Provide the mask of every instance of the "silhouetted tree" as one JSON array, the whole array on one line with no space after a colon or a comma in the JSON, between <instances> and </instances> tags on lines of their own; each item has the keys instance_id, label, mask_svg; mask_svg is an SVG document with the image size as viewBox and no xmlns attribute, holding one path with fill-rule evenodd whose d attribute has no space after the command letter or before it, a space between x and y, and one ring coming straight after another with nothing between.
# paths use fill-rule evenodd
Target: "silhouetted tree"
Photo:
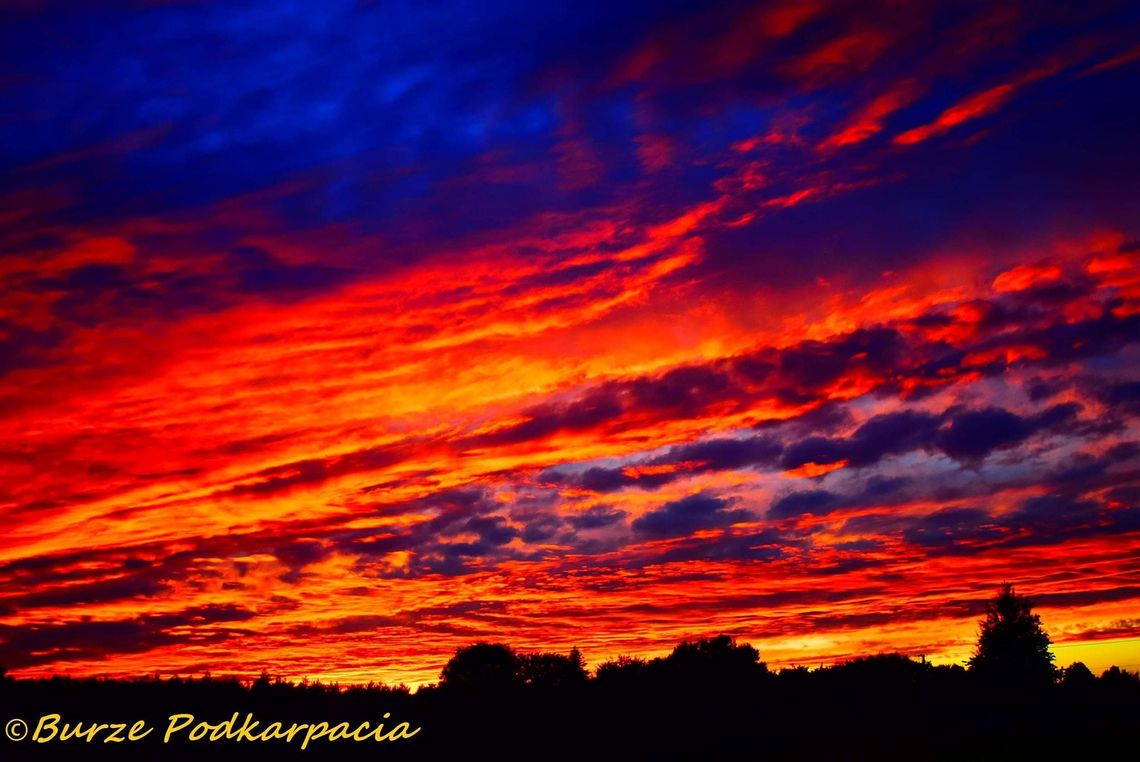
<instances>
[{"instance_id":1,"label":"silhouetted tree","mask_svg":"<svg viewBox=\"0 0 1140 762\"><path fill-rule=\"evenodd\" d=\"M759 652L749 644L737 644L735 640L727 635L722 634L715 637L696 640L686 640L677 645L667 658L669 662L680 665L694 664L706 667L720 667L740 669L747 669L751 666L758 664Z\"/></svg>"},{"instance_id":2,"label":"silhouetted tree","mask_svg":"<svg viewBox=\"0 0 1140 762\"><path fill-rule=\"evenodd\" d=\"M261 721L310 722L317 717L356 724L387 715L425 730L409 743L380 747L370 743L320 744L320 752L281 741L263 752L276 760L344 759L452 759L484 754L499 760L579 760L590 755L634 759L750 759L761 749L765 758L976 758L983 747L990 757L1107 759L1134 742L1140 721L1140 676L1114 667L1079 691L1069 686L1087 682L1090 672L1079 663L1065 669L1059 689L1016 694L996 690L958 665L932 665L897 654L878 654L827 667L785 669L769 675L754 648L724 636L682 643L670 655L647 661L626 656L599 666L595 680L587 679L582 654L524 653L501 644L479 643L459 649L443 670L443 686L425 686L415 691L374 685L350 687L316 681L292 682L266 674L260 679L177 677L159 680L13 679L0 680L0 722L17 715L28 719L50 712L104 723L139 717L161 729L170 713L187 712L203 719L222 720L232 711L253 712ZM224 738L206 748L184 738L167 746L154 734L139 744L88 744L76 756L85 760L196 760L206 754L221 759L251 756L250 744ZM0 759L34 748L0 739ZM65 758L50 747L28 759Z\"/></svg>"},{"instance_id":3,"label":"silhouetted tree","mask_svg":"<svg viewBox=\"0 0 1140 762\"><path fill-rule=\"evenodd\" d=\"M442 670L441 677L442 685L451 687L474 688L493 691L505 689L520 682L520 658L510 647L502 644L484 643L476 643L458 649Z\"/></svg>"},{"instance_id":4,"label":"silhouetted tree","mask_svg":"<svg viewBox=\"0 0 1140 762\"><path fill-rule=\"evenodd\" d=\"M979 623L979 635L976 649L969 666L978 676L1001 683L1026 687L1052 683L1056 677L1056 669L1053 663L1054 656L1050 650L1051 641L1041 624L1040 617L1032 612L1033 602L1026 597L1018 595L1008 582L995 599L988 603L985 617Z\"/></svg>"},{"instance_id":5,"label":"silhouetted tree","mask_svg":"<svg viewBox=\"0 0 1140 762\"><path fill-rule=\"evenodd\" d=\"M883 653L856 658L840 664L823 668L832 672L837 678L855 683L874 684L879 690L891 689L898 690L904 686L916 684L923 679L932 665L916 661L903 654L895 653Z\"/></svg>"},{"instance_id":6,"label":"silhouetted tree","mask_svg":"<svg viewBox=\"0 0 1140 762\"><path fill-rule=\"evenodd\" d=\"M664 661L663 666L676 678L688 681L695 680L704 682L730 680L736 681L747 680L767 672L767 665L759 661L759 652L749 644L738 644L731 637L722 634L712 638L682 641Z\"/></svg>"},{"instance_id":7,"label":"silhouetted tree","mask_svg":"<svg viewBox=\"0 0 1140 762\"><path fill-rule=\"evenodd\" d=\"M1100 682L1109 687L1115 689L1135 691L1140 691L1140 673L1127 671L1117 666L1113 665L1102 673L1100 677Z\"/></svg>"},{"instance_id":8,"label":"silhouetted tree","mask_svg":"<svg viewBox=\"0 0 1140 762\"><path fill-rule=\"evenodd\" d=\"M1084 663L1077 661L1067 667L1060 670L1060 683L1068 689L1089 690L1096 686L1096 677L1092 672Z\"/></svg>"},{"instance_id":9,"label":"silhouetted tree","mask_svg":"<svg viewBox=\"0 0 1140 762\"><path fill-rule=\"evenodd\" d=\"M648 662L642 658L625 655L621 655L614 659L609 660L599 665L596 670L596 678L606 683L626 683L634 681L644 674L648 666Z\"/></svg>"},{"instance_id":10,"label":"silhouetted tree","mask_svg":"<svg viewBox=\"0 0 1140 762\"><path fill-rule=\"evenodd\" d=\"M584 684L588 678L583 657L578 649L574 647L568 656L555 653L541 653L523 654L518 656L519 675L523 683L553 689Z\"/></svg>"},{"instance_id":11,"label":"silhouetted tree","mask_svg":"<svg viewBox=\"0 0 1140 762\"><path fill-rule=\"evenodd\" d=\"M263 670L257 679L251 683L251 689L264 692L272 686L272 681L271 677L267 671ZM156 675L156 680L158 679Z\"/></svg>"}]
</instances>

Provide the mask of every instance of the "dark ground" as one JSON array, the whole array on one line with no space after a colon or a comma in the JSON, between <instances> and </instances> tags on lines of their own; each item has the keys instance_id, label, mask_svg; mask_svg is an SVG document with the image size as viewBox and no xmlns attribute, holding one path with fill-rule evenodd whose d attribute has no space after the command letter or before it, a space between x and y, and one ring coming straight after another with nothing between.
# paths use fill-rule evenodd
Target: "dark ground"
<instances>
[{"instance_id":1,"label":"dark ground","mask_svg":"<svg viewBox=\"0 0 1140 762\"><path fill-rule=\"evenodd\" d=\"M1140 678L1118 670L1096 677L1082 669L1065 670L1054 684L1031 686L996 683L958 667L935 667L894 655L865 658L827 669L770 671L734 643L719 653L705 652L609 666L591 679L569 658L548 654L504 672L492 654L479 653L444 674L443 685L413 692L383 687L346 689L261 680L247 686L235 680L181 679L123 681L3 679L0 689L0 723L21 717L34 729L41 715L59 713L63 722L132 722L142 718L154 731L141 742L0 740L0 759L437 759L724 759L947 759L1114 758L1140 741ZM169 745L161 742L170 714L187 713L216 724L236 713L252 712L263 728L270 723L377 722L388 711L387 730L402 721L423 729L411 739L386 742L316 739L302 752L299 737L293 742L187 741L188 726Z\"/></svg>"}]
</instances>

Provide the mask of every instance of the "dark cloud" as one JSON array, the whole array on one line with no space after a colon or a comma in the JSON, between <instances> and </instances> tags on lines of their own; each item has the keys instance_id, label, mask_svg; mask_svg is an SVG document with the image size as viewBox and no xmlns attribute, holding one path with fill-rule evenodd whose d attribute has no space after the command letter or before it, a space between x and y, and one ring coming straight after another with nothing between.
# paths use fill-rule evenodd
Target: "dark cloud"
<instances>
[{"instance_id":1,"label":"dark cloud","mask_svg":"<svg viewBox=\"0 0 1140 762\"><path fill-rule=\"evenodd\" d=\"M760 436L740 439L732 438L709 439L671 448L666 454L650 461L653 465L684 463L696 463L698 470L716 471L774 464L784 448L774 437Z\"/></svg>"},{"instance_id":2,"label":"dark cloud","mask_svg":"<svg viewBox=\"0 0 1140 762\"><path fill-rule=\"evenodd\" d=\"M569 523L575 528L581 530L590 530L612 525L621 521L626 517L626 513L608 506L598 505L576 514L568 518Z\"/></svg>"},{"instance_id":3,"label":"dark cloud","mask_svg":"<svg viewBox=\"0 0 1140 762\"><path fill-rule=\"evenodd\" d=\"M276 299L290 299L329 290L345 282L353 275L348 269L316 263L290 264L283 262L265 250L249 245L234 249L227 260L227 268L235 280L235 289L240 293L264 295Z\"/></svg>"},{"instance_id":4,"label":"dark cloud","mask_svg":"<svg viewBox=\"0 0 1140 762\"><path fill-rule=\"evenodd\" d=\"M1080 406L1074 402L1053 406L1035 416L1024 418L1000 408L990 408L960 413L951 417L948 425L939 432L938 445L947 455L961 461L975 462L983 459L995 450L1011 447L1021 443L1037 432L1062 425L1075 419Z\"/></svg>"},{"instance_id":5,"label":"dark cloud","mask_svg":"<svg viewBox=\"0 0 1140 762\"><path fill-rule=\"evenodd\" d=\"M909 543L926 547L938 546L942 547L954 545L965 542L975 543L999 539L1004 536L1003 529L994 523L987 511L975 508L944 508L921 518L903 532L904 539Z\"/></svg>"},{"instance_id":6,"label":"dark cloud","mask_svg":"<svg viewBox=\"0 0 1140 762\"><path fill-rule=\"evenodd\" d=\"M709 538L690 538L673 544L651 560L653 564L701 560L736 561L776 561L787 557L791 548L800 543L790 537L774 530L766 530L755 533L735 534L727 530L718 536Z\"/></svg>"},{"instance_id":7,"label":"dark cloud","mask_svg":"<svg viewBox=\"0 0 1140 762\"><path fill-rule=\"evenodd\" d=\"M1062 426L1074 421L1080 408L1075 402L1053 406L1035 416L1023 417L998 407L971 411L951 410L940 416L910 409L872 417L847 437L810 437L787 447L781 459L783 468L792 469L810 463L824 465L845 461L849 467L873 466L886 456L901 454L920 449L939 449L958 461L978 462L995 450L1015 446L1037 432Z\"/></svg>"},{"instance_id":8,"label":"dark cloud","mask_svg":"<svg viewBox=\"0 0 1140 762\"><path fill-rule=\"evenodd\" d=\"M824 341L805 341L780 350L764 347L734 358L678 368L662 374L606 382L569 401L539 405L525 411L523 421L501 429L452 442L459 450L506 445L545 438L561 432L594 430L601 436L639 422L697 417L711 410L744 410L764 399L797 406L819 401L822 392L845 375L856 373L874 382L873 390L915 399L971 374L997 375L1008 370L1007 349L1038 348L1041 359L1017 361L1022 364L1061 365L1117 352L1140 336L1140 314L1122 318L1107 310L1100 317L1039 327L1040 317L1031 314L1009 317L1010 327L992 336L984 333L969 346L953 347L939 341L925 342L891 328L862 329ZM1028 419L996 407L972 411L950 411L941 417L938 437L930 438L936 419L920 411L901 411L873 417L848 438L812 436L789 446L782 455L785 468L810 462L833 463L845 458L862 467L887 456L919 447L937 446L953 458L974 462L999 449L1012 447L1038 431L1067 423L1078 409L1075 403L1064 403ZM599 492L614 491L633 484L639 477L603 469L587 477ZM756 440L755 463L770 460L769 441ZM925 381L904 393L899 383L906 378ZM966 360L977 354L993 357L984 367ZM668 481L667 477L643 477L643 487ZM746 446L722 442L732 463L731 450Z\"/></svg>"},{"instance_id":9,"label":"dark cloud","mask_svg":"<svg viewBox=\"0 0 1140 762\"><path fill-rule=\"evenodd\" d=\"M1088 453L1083 452L1075 454L1044 474L1041 480L1056 485L1085 483L1098 478L1104 474L1112 463L1114 459L1103 457L1098 457Z\"/></svg>"},{"instance_id":10,"label":"dark cloud","mask_svg":"<svg viewBox=\"0 0 1140 762\"><path fill-rule=\"evenodd\" d=\"M680 475L675 473L642 473L633 468L615 468L591 467L580 474L573 483L581 488L597 492L605 493L617 491L625 488L634 486L643 489L655 489L676 479Z\"/></svg>"},{"instance_id":11,"label":"dark cloud","mask_svg":"<svg viewBox=\"0 0 1140 762\"><path fill-rule=\"evenodd\" d=\"M782 519L806 514L825 515L841 509L891 503L897 500L899 494L910 481L907 477L887 477L880 475L873 475L848 494L839 494L820 489L793 492L773 502L769 509L768 515L773 518Z\"/></svg>"},{"instance_id":12,"label":"dark cloud","mask_svg":"<svg viewBox=\"0 0 1140 762\"><path fill-rule=\"evenodd\" d=\"M35 608L80 605L86 605L154 596L168 589L168 582L156 575L145 573L136 573L120 578L103 580L51 590L31 592L21 596L15 604L22 608Z\"/></svg>"},{"instance_id":13,"label":"dark cloud","mask_svg":"<svg viewBox=\"0 0 1140 762\"><path fill-rule=\"evenodd\" d=\"M873 539L862 539L837 543L833 546L836 550L856 552L871 552L881 550L883 546L882 541Z\"/></svg>"},{"instance_id":14,"label":"dark cloud","mask_svg":"<svg viewBox=\"0 0 1140 762\"><path fill-rule=\"evenodd\" d=\"M1109 536L1140 531L1140 509L1132 502L1128 507L1111 509L1097 500L1070 497L1063 494L1049 494L1026 499L1011 513L994 516L979 508L947 508L911 522L895 522L904 525L903 537L908 542L949 554L971 554L987 549L1056 545L1079 537L1099 535Z\"/></svg>"},{"instance_id":15,"label":"dark cloud","mask_svg":"<svg viewBox=\"0 0 1140 762\"><path fill-rule=\"evenodd\" d=\"M933 438L939 422L937 416L919 411L906 410L898 412L875 416L863 424L854 432L849 443L848 461L851 466L859 467L876 463L885 456L902 453L929 446Z\"/></svg>"},{"instance_id":16,"label":"dark cloud","mask_svg":"<svg viewBox=\"0 0 1140 762\"><path fill-rule=\"evenodd\" d=\"M1029 534L1010 541L1015 545L1028 544L1057 544L1076 537L1099 534L1118 534L1140 530L1140 509L1134 505L1128 508L1109 511L1097 500L1075 498L1059 494L1050 494L1027 499L1019 508L1004 520L1012 530L1021 530Z\"/></svg>"},{"instance_id":17,"label":"dark cloud","mask_svg":"<svg viewBox=\"0 0 1140 762\"><path fill-rule=\"evenodd\" d=\"M938 436L939 447L948 455L958 460L975 461L983 459L994 450L1019 444L1033 434L1033 428L1028 421L1004 409L991 408L983 410L966 412L952 418L948 426Z\"/></svg>"},{"instance_id":18,"label":"dark cloud","mask_svg":"<svg viewBox=\"0 0 1140 762\"><path fill-rule=\"evenodd\" d=\"M846 442L841 439L834 439L822 437L810 437L802 441L789 446L783 455L782 466L786 469L793 469L809 463L824 464L836 463L845 459L847 452Z\"/></svg>"},{"instance_id":19,"label":"dark cloud","mask_svg":"<svg viewBox=\"0 0 1140 762\"><path fill-rule=\"evenodd\" d=\"M591 391L574 402L558 404L552 403L534 407L524 412L525 421L498 430L461 440L456 446L462 449L506 445L544 438L561 431L588 430L619 419L623 411L623 405L618 390L610 384Z\"/></svg>"},{"instance_id":20,"label":"dark cloud","mask_svg":"<svg viewBox=\"0 0 1140 762\"><path fill-rule=\"evenodd\" d=\"M1101 392L1101 400L1107 405L1121 412L1131 415L1140 415L1140 381L1127 381L1109 385Z\"/></svg>"},{"instance_id":21,"label":"dark cloud","mask_svg":"<svg viewBox=\"0 0 1140 762\"><path fill-rule=\"evenodd\" d=\"M825 490L811 490L807 491L794 492L775 501L769 509L769 515L776 518L783 518L808 514L814 514L819 515L829 513L841 504L838 496Z\"/></svg>"},{"instance_id":22,"label":"dark cloud","mask_svg":"<svg viewBox=\"0 0 1140 762\"><path fill-rule=\"evenodd\" d=\"M498 516L476 517L468 520L463 526L465 530L476 533L482 542L494 546L500 546L506 544L519 535L518 530L508 524L505 518Z\"/></svg>"},{"instance_id":23,"label":"dark cloud","mask_svg":"<svg viewBox=\"0 0 1140 762\"><path fill-rule=\"evenodd\" d=\"M274 549L274 555L283 563L295 571L323 559L328 554L328 547L321 542L313 540L299 539Z\"/></svg>"},{"instance_id":24,"label":"dark cloud","mask_svg":"<svg viewBox=\"0 0 1140 762\"><path fill-rule=\"evenodd\" d=\"M124 620L87 620L60 624L0 625L0 658L6 666L17 668L49 663L63 659L106 659L115 654L135 653L159 647L183 643L215 643L225 641L239 633L235 630L211 627L216 624L246 621L256 616L254 611L232 604L212 604L188 608L171 614L150 614Z\"/></svg>"},{"instance_id":25,"label":"dark cloud","mask_svg":"<svg viewBox=\"0 0 1140 762\"><path fill-rule=\"evenodd\" d=\"M60 328L56 327L39 330L22 326L0 319L0 377L18 370L39 367L52 362L52 351L61 343L65 334Z\"/></svg>"},{"instance_id":26,"label":"dark cloud","mask_svg":"<svg viewBox=\"0 0 1140 762\"><path fill-rule=\"evenodd\" d=\"M657 377L637 379L628 383L625 388L631 398L631 405L634 409L662 413L667 413L680 417L690 417L698 414L711 405L736 397L738 392L728 373L717 367L688 366L671 370Z\"/></svg>"},{"instance_id":27,"label":"dark cloud","mask_svg":"<svg viewBox=\"0 0 1140 762\"><path fill-rule=\"evenodd\" d=\"M887 374L898 368L907 348L907 343L900 333L892 329L880 328L858 330L832 341L806 341L779 353L779 368L783 380L799 390L813 390L828 386L857 368L879 376Z\"/></svg>"},{"instance_id":28,"label":"dark cloud","mask_svg":"<svg viewBox=\"0 0 1140 762\"><path fill-rule=\"evenodd\" d=\"M1019 338L1025 341L1027 345L1041 348L1045 355L1044 363L1052 365L1065 364L1097 356L1115 353L1125 346L1135 343L1140 335L1140 315L1136 314L1120 317L1111 311L1105 311L1100 317L1069 323L1056 323L1046 328L1037 330L1025 330L1008 338L1010 343ZM987 344L998 345L999 339L992 339ZM983 344L981 348L989 349Z\"/></svg>"},{"instance_id":29,"label":"dark cloud","mask_svg":"<svg viewBox=\"0 0 1140 762\"><path fill-rule=\"evenodd\" d=\"M416 550L416 558L438 555L454 558L491 555L520 533L504 517L490 514L502 507L495 501L491 489L481 486L466 486L445 489L417 498L385 506L385 512L393 515L436 511L437 515L424 521L390 530L367 529L335 532L332 536L334 545L343 552L361 556L368 560L396 551ZM443 543L440 539L459 535L472 532L480 537L476 543Z\"/></svg>"},{"instance_id":30,"label":"dark cloud","mask_svg":"<svg viewBox=\"0 0 1140 762\"><path fill-rule=\"evenodd\" d=\"M1124 638L1134 637L1140 634L1140 619L1118 619L1104 627L1087 627L1074 632L1066 633L1075 640L1094 640Z\"/></svg>"},{"instance_id":31,"label":"dark cloud","mask_svg":"<svg viewBox=\"0 0 1140 762\"><path fill-rule=\"evenodd\" d=\"M1063 607L1086 606L1102 603L1129 600L1140 597L1140 586L1125 585L1106 589L1037 594L1032 597L1039 606Z\"/></svg>"},{"instance_id":32,"label":"dark cloud","mask_svg":"<svg viewBox=\"0 0 1140 762\"><path fill-rule=\"evenodd\" d=\"M939 417L925 412L906 410L873 417L857 428L851 436L844 439L813 437L788 447L782 459L783 468L791 469L808 463L827 464L845 461L853 468L872 465L888 455L904 453L922 447L928 447L934 442L940 421Z\"/></svg>"},{"instance_id":33,"label":"dark cloud","mask_svg":"<svg viewBox=\"0 0 1140 762\"><path fill-rule=\"evenodd\" d=\"M731 509L732 501L701 493L667 503L659 508L644 514L633 521L631 526L635 533L651 539L685 536L698 530L722 527L749 520L753 517L747 510Z\"/></svg>"},{"instance_id":34,"label":"dark cloud","mask_svg":"<svg viewBox=\"0 0 1140 762\"><path fill-rule=\"evenodd\" d=\"M864 482L862 490L858 494L858 501L863 503L882 500L899 494L902 489L913 482L913 478L905 476L891 477L875 474Z\"/></svg>"},{"instance_id":35,"label":"dark cloud","mask_svg":"<svg viewBox=\"0 0 1140 762\"><path fill-rule=\"evenodd\" d=\"M392 614L374 614L343 617L327 624L301 624L288 627L287 635L308 638L324 635L341 635L375 631L393 627L412 627L425 632L470 635L478 632L469 625L453 623L457 618L467 622L494 622L502 624L511 621L508 615L509 603L502 601L475 600L443 605L412 608Z\"/></svg>"},{"instance_id":36,"label":"dark cloud","mask_svg":"<svg viewBox=\"0 0 1140 762\"><path fill-rule=\"evenodd\" d=\"M673 447L663 454L647 460L616 468L592 467L578 474L569 474L557 469L551 469L539 475L540 483L565 484L597 492L608 493L631 487L652 490L688 475L710 471L728 470L774 464L783 447L773 436L756 436L741 439L729 438L710 439ZM647 466L676 466L675 470L643 469Z\"/></svg>"},{"instance_id":37,"label":"dark cloud","mask_svg":"<svg viewBox=\"0 0 1140 762\"><path fill-rule=\"evenodd\" d=\"M1032 402L1039 402L1053 397L1065 390L1070 384L1069 379L1046 379L1035 377L1026 382L1025 386L1025 390L1028 397Z\"/></svg>"},{"instance_id":38,"label":"dark cloud","mask_svg":"<svg viewBox=\"0 0 1140 762\"><path fill-rule=\"evenodd\" d=\"M403 443L398 445L367 448L343 455L322 459L307 459L265 469L251 475L250 481L228 488L227 494L238 496L263 496L288 491L297 487L321 483L329 479L348 474L373 471L404 461L414 449L414 443Z\"/></svg>"},{"instance_id":39,"label":"dark cloud","mask_svg":"<svg viewBox=\"0 0 1140 762\"><path fill-rule=\"evenodd\" d=\"M538 543L547 541L556 534L563 526L561 519L551 513L532 517L527 521L521 534L523 541L527 543Z\"/></svg>"},{"instance_id":40,"label":"dark cloud","mask_svg":"<svg viewBox=\"0 0 1140 762\"><path fill-rule=\"evenodd\" d=\"M814 434L829 434L848 427L852 422L852 414L844 403L827 400L801 414L788 419L774 419L762 421L755 425L756 430L778 430L782 438L802 438ZM745 362L741 361L738 366Z\"/></svg>"}]
</instances>

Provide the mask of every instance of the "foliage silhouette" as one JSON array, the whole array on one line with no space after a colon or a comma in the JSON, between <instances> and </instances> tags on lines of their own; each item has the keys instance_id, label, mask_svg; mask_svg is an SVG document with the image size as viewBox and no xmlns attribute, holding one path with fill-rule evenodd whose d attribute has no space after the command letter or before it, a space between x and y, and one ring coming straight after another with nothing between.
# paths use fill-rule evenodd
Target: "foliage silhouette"
<instances>
[{"instance_id":1,"label":"foliage silhouette","mask_svg":"<svg viewBox=\"0 0 1140 762\"><path fill-rule=\"evenodd\" d=\"M648 668L648 662L642 658L626 655L622 655L614 659L604 662L598 666L595 672L596 679L600 684L618 686L627 685L639 679Z\"/></svg>"},{"instance_id":2,"label":"foliage silhouette","mask_svg":"<svg viewBox=\"0 0 1140 762\"><path fill-rule=\"evenodd\" d=\"M707 639L682 641L666 659L666 663L677 672L713 677L719 677L737 675L746 675L752 672L766 672L767 668L765 664L759 661L759 652L749 644L739 645L726 634Z\"/></svg>"},{"instance_id":3,"label":"foliage silhouette","mask_svg":"<svg viewBox=\"0 0 1140 762\"><path fill-rule=\"evenodd\" d=\"M970 668L988 681L1012 687L1024 687L1035 688L1052 683L1057 677L1053 654L1050 650L1051 641L1041 624L1040 617L1032 612L1033 601L1016 593L1008 582L1002 588L997 597L988 603L985 616L979 623L979 635L976 650L970 661Z\"/></svg>"},{"instance_id":4,"label":"foliage silhouette","mask_svg":"<svg viewBox=\"0 0 1140 762\"><path fill-rule=\"evenodd\" d=\"M121 680L0 678L0 721L19 716L32 723L40 715L56 711L68 720L120 722L142 718L162 734L168 715L183 711L214 722L249 711L265 722L375 722L385 714L424 729L415 738L394 744L323 742L304 751L287 742L245 743L223 740L211 743L60 744L17 744L0 738L0 758L7 759L262 759L457 759L474 755L505 759L580 759L587 755L638 759L997 758L1068 755L1080 758L1105 756L1140 733L1140 676L1114 667L1098 677L1077 663L1061 671L1061 679L1021 693L993 692L990 677L955 665L934 665L899 654L873 654L828 667L769 670L754 647L720 635L679 643L668 655L651 659L624 657L602 663L590 677L581 653L527 653L500 643L476 643L459 649L442 669L440 683L415 690L377 685L349 687L317 682L292 683L267 674L246 683L232 677Z\"/></svg>"},{"instance_id":5,"label":"foliage silhouette","mask_svg":"<svg viewBox=\"0 0 1140 762\"><path fill-rule=\"evenodd\" d=\"M1067 667L1059 670L1059 678L1060 684L1068 689L1085 691L1090 690L1096 685L1096 677L1088 667L1083 663L1078 661Z\"/></svg>"},{"instance_id":6,"label":"foliage silhouette","mask_svg":"<svg viewBox=\"0 0 1140 762\"><path fill-rule=\"evenodd\" d=\"M519 676L524 684L551 690L556 690L575 685L583 685L588 679L588 674L585 668L585 661L578 649L574 647L567 656L555 653L543 653L523 654L519 656Z\"/></svg>"},{"instance_id":7,"label":"foliage silhouette","mask_svg":"<svg viewBox=\"0 0 1140 762\"><path fill-rule=\"evenodd\" d=\"M520 659L513 649L506 645L481 642L460 648L444 667L441 674L441 684L451 688L497 691L505 690L522 682Z\"/></svg>"}]
</instances>

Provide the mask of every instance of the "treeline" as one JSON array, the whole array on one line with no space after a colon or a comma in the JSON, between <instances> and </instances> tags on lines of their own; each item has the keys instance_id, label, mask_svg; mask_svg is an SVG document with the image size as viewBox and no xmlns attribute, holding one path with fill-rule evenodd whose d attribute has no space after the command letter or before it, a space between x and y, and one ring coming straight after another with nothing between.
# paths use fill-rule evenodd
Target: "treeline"
<instances>
[{"instance_id":1,"label":"treeline","mask_svg":"<svg viewBox=\"0 0 1140 762\"><path fill-rule=\"evenodd\" d=\"M0 741L0 758L71 759L285 759L458 759L475 755L501 759L579 759L587 755L631 759L710 759L833 758L1002 759L1071 754L1086 758L1133 745L1140 731L1140 676L1113 667L1098 676L1079 663L1056 672L1048 682L958 666L937 666L895 654L875 655L820 669L768 669L752 646L720 636L680 643L668 656L648 660L625 657L598 665L591 674L581 653L524 653L501 644L481 643L459 649L443 669L439 683L412 691L402 687L293 683L265 676L251 683L228 678L0 680L0 723L19 717L33 726L43 714L59 714L61 722L124 723L142 720L157 730L142 741L117 743ZM303 752L298 741L189 740L184 729L167 745L160 742L171 714L189 714L216 724L237 714L284 724L386 723L386 731L403 722L421 730L412 737L389 742L316 739Z\"/></svg>"}]
</instances>

